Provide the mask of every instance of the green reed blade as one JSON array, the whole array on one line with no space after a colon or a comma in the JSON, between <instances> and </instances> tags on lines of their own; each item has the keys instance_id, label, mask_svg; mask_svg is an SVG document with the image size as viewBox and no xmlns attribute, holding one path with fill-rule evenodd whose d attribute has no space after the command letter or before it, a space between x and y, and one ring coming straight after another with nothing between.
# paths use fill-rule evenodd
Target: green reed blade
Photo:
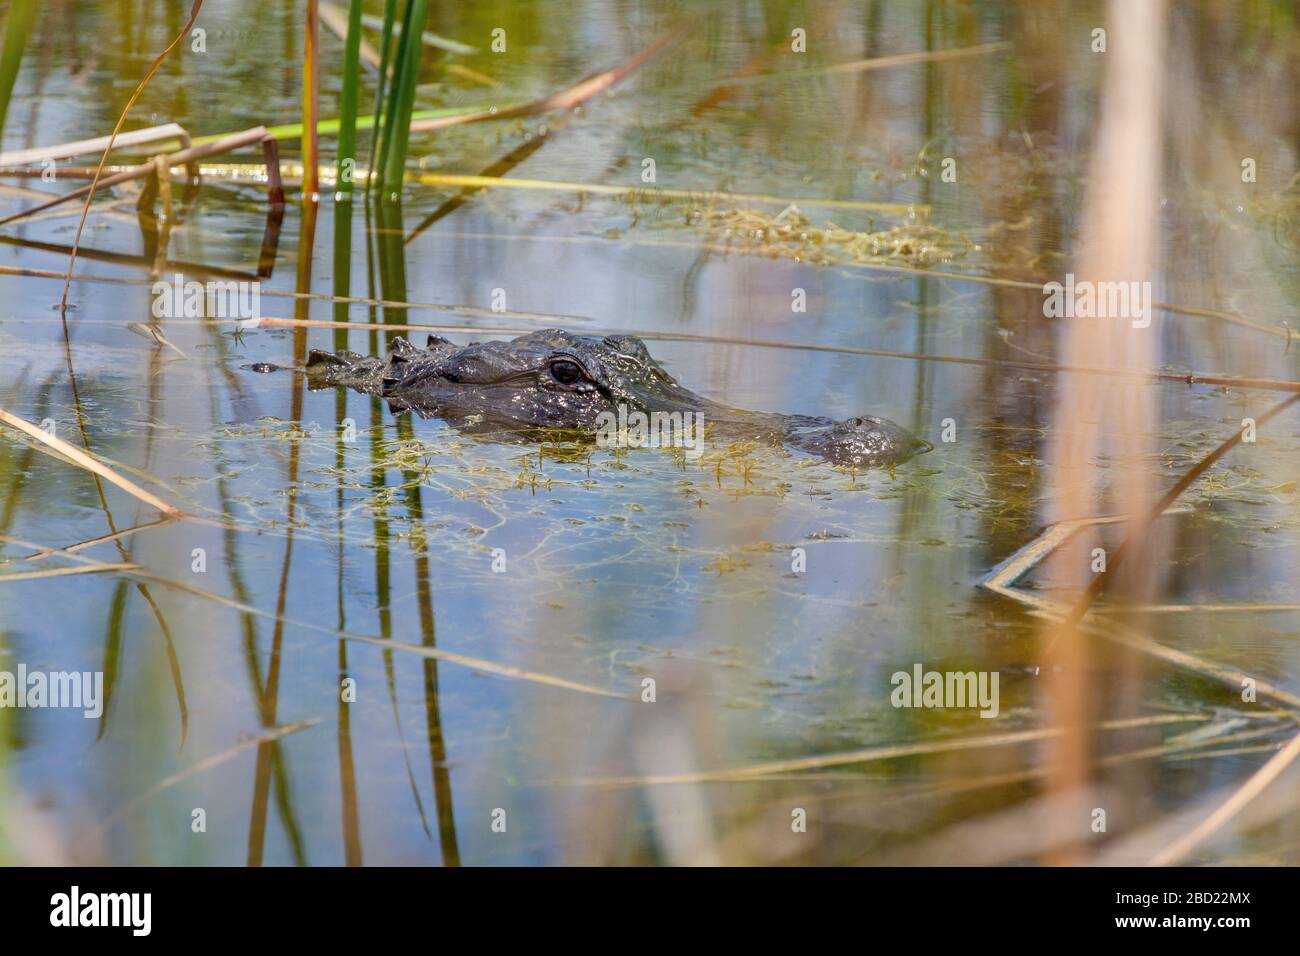
<instances>
[{"instance_id":1,"label":"green reed blade","mask_svg":"<svg viewBox=\"0 0 1300 956\"><path fill-rule=\"evenodd\" d=\"M371 120L371 140L368 155L371 169L378 169L377 153L379 146L379 136L386 91L386 84L391 62L396 4L396 0L385 0L385 10L381 43L381 55L375 100L374 114ZM366 191L368 196L372 178L367 178Z\"/></svg>"},{"instance_id":2,"label":"green reed blade","mask_svg":"<svg viewBox=\"0 0 1300 956\"><path fill-rule=\"evenodd\" d=\"M29 33L36 14L36 0L12 0L5 28L3 50L0 54L0 140L3 135L4 122L11 96L16 80Z\"/></svg>"},{"instance_id":3,"label":"green reed blade","mask_svg":"<svg viewBox=\"0 0 1300 956\"><path fill-rule=\"evenodd\" d=\"M403 175L410 132L409 128L423 47L420 37L426 18L427 0L409 0L402 35L399 40L397 67L389 103L389 127L384 134L385 146L383 150L380 171L382 182L396 183L399 190Z\"/></svg>"}]
</instances>

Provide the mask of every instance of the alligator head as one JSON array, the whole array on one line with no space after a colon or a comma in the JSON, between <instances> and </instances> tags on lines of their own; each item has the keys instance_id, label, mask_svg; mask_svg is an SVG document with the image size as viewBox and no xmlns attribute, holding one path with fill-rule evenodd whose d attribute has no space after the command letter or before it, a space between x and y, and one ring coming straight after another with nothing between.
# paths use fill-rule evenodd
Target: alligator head
<instances>
[{"instance_id":1,"label":"alligator head","mask_svg":"<svg viewBox=\"0 0 1300 956\"><path fill-rule=\"evenodd\" d=\"M632 335L581 336L558 330L544 330L506 341L490 341L458 346L439 336L430 336L423 350L400 338L394 340L387 360L346 351L334 353L312 350L307 362L308 385L314 389L341 386L384 397L394 411L410 410L424 417L439 417L460 428L477 431L506 430L528 436L542 430L559 429L592 432L600 426L603 413L695 413L702 416L714 442L751 438L789 445L838 464L858 467L893 466L933 447L887 419L865 416L838 422L823 418L745 411L710 401L681 386L649 353L643 341Z\"/></svg>"}]
</instances>

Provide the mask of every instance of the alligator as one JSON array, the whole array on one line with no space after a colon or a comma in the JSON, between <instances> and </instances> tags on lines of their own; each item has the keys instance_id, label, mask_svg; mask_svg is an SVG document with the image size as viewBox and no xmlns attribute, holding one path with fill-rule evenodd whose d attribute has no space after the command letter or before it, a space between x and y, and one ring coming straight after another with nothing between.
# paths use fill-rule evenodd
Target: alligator
<instances>
[{"instance_id":1,"label":"alligator","mask_svg":"<svg viewBox=\"0 0 1300 956\"><path fill-rule=\"evenodd\" d=\"M438 417L463 431L480 433L497 430L529 440L560 430L590 436L618 416L625 422L630 413L695 413L692 421L704 421L709 442L750 440L797 449L837 465L860 469L893 466L932 449L932 445L885 418L863 416L842 420L736 409L702 397L679 384L650 354L641 338L626 334L589 337L550 328L505 341L489 341L460 346L432 334L423 349L398 336L391 343L387 359L349 351L311 351L306 364L307 385L313 390L342 386L385 398L393 412L411 411L422 417Z\"/></svg>"}]
</instances>

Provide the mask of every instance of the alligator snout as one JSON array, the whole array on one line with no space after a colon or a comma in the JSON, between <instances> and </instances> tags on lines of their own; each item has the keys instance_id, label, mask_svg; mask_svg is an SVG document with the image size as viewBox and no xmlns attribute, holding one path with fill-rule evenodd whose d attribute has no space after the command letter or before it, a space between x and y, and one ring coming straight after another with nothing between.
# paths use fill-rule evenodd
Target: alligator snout
<instances>
[{"instance_id":1,"label":"alligator snout","mask_svg":"<svg viewBox=\"0 0 1300 956\"><path fill-rule=\"evenodd\" d=\"M933 445L888 419L871 416L860 416L827 425L800 430L789 436L790 443L839 465L858 468L890 467L932 450Z\"/></svg>"}]
</instances>

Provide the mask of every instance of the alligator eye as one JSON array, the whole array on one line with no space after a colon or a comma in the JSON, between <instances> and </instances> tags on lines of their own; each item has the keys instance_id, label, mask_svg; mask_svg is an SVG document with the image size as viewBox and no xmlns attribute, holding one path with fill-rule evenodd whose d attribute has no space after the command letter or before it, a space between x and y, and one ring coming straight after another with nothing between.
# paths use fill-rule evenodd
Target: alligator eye
<instances>
[{"instance_id":1,"label":"alligator eye","mask_svg":"<svg viewBox=\"0 0 1300 956\"><path fill-rule=\"evenodd\" d=\"M577 363L566 360L558 360L550 363L549 367L551 374L556 382L565 385L570 385L575 383L583 377L583 371Z\"/></svg>"}]
</instances>

